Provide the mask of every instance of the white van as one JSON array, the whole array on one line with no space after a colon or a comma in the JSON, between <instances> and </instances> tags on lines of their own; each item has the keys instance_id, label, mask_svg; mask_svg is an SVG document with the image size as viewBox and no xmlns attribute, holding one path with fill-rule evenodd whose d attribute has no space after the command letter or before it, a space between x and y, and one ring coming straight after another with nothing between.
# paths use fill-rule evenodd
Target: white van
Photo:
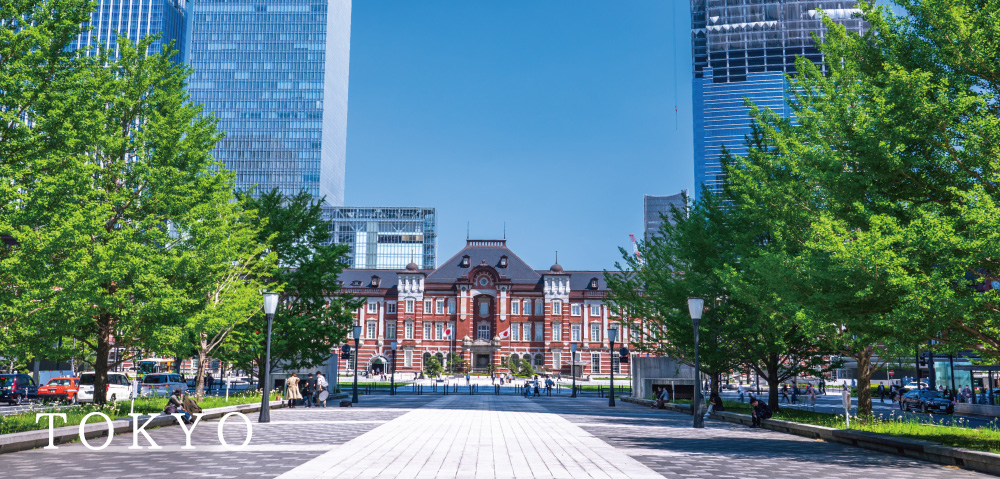
<instances>
[{"instance_id":1,"label":"white van","mask_svg":"<svg viewBox=\"0 0 1000 479\"><path fill-rule=\"evenodd\" d=\"M152 373L146 375L142 381L140 391L140 396L151 396L166 397L171 395L175 390L179 388L185 391L188 391L188 384L179 374L173 373Z\"/></svg>"},{"instance_id":2,"label":"white van","mask_svg":"<svg viewBox=\"0 0 1000 479\"><path fill-rule=\"evenodd\" d=\"M109 402L112 402L130 399L133 393L132 385L131 381L127 375L120 373L109 373L108 374L106 398ZM77 394L78 402L85 403L93 402L94 398L94 392L95 372L84 372L80 376L79 390Z\"/></svg>"}]
</instances>

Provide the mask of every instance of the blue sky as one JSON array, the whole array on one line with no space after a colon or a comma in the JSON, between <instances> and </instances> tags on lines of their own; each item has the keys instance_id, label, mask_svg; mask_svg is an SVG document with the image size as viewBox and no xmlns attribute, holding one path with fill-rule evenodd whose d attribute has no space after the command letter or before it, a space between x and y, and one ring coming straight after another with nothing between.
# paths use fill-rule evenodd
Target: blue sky
<instances>
[{"instance_id":1,"label":"blue sky","mask_svg":"<svg viewBox=\"0 0 1000 479\"><path fill-rule=\"evenodd\" d=\"M510 0L497 2L456 0L365 0L353 2L348 128L346 205L355 206L429 206L438 209L438 264L465 246L467 221L472 238L500 238L505 227L509 246L535 269L548 268L558 249L560 263L568 269L611 269L620 256L616 248L629 245L628 233L642 237L642 194L673 194L693 186L689 18L687 0L656 0L617 2L602 0Z\"/></svg>"}]
</instances>

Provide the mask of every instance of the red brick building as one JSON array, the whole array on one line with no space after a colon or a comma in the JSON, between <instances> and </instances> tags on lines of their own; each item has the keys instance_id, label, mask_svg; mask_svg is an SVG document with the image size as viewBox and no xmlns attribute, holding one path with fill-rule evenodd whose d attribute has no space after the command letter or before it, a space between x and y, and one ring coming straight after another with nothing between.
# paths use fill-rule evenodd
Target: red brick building
<instances>
[{"instance_id":1,"label":"red brick building","mask_svg":"<svg viewBox=\"0 0 1000 479\"><path fill-rule=\"evenodd\" d=\"M570 343L577 343L578 366L582 366L583 374L608 374L612 365L606 334L609 327L620 327L614 358L615 373L628 374L628 364L619 364L617 351L622 338L630 337L628 325L619 325L620 321L604 303L606 287L602 271L566 271L557 263L547 270L534 270L507 248L506 240L468 240L466 247L435 270L421 270L412 263L403 271L347 269L340 277L346 292L367 298L367 303L356 311L356 324L362 326L358 368L372 371L387 370L392 355L391 342L397 340L396 371L421 371L426 359L435 355L444 365L453 354L464 359L468 368L475 372L486 372L491 364L500 372L501 358L517 355L521 359L529 358L536 370L570 373Z\"/></svg>"}]
</instances>

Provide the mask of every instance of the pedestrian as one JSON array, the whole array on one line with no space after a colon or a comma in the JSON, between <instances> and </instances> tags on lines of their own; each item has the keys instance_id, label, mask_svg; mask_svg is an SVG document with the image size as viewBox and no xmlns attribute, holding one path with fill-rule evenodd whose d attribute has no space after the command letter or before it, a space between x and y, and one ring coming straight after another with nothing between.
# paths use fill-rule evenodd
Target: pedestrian
<instances>
[{"instance_id":1,"label":"pedestrian","mask_svg":"<svg viewBox=\"0 0 1000 479\"><path fill-rule=\"evenodd\" d=\"M211 373L208 373L205 379L206 385L207 387L207 391L211 391L213 383L214 383L214 378Z\"/></svg>"},{"instance_id":2,"label":"pedestrian","mask_svg":"<svg viewBox=\"0 0 1000 479\"><path fill-rule=\"evenodd\" d=\"M755 399L750 403L753 407L752 412L752 423L751 428L761 428L761 420L769 419L772 415L770 409L761 401Z\"/></svg>"},{"instance_id":3,"label":"pedestrian","mask_svg":"<svg viewBox=\"0 0 1000 479\"><path fill-rule=\"evenodd\" d=\"M534 385L533 383L534 389L534 396L539 398L540 394L540 384L539 377L536 375L534 378Z\"/></svg>"},{"instance_id":4,"label":"pedestrian","mask_svg":"<svg viewBox=\"0 0 1000 479\"><path fill-rule=\"evenodd\" d=\"M806 393L810 400L810 406L814 408L815 407L816 397L816 390L811 386L813 385L809 384L808 383Z\"/></svg>"},{"instance_id":5,"label":"pedestrian","mask_svg":"<svg viewBox=\"0 0 1000 479\"><path fill-rule=\"evenodd\" d=\"M561 372L558 372L557 375L557 381L561 381Z\"/></svg>"},{"instance_id":6,"label":"pedestrian","mask_svg":"<svg viewBox=\"0 0 1000 479\"><path fill-rule=\"evenodd\" d=\"M791 404L797 404L798 388L797 383L793 381L791 399Z\"/></svg>"},{"instance_id":7,"label":"pedestrian","mask_svg":"<svg viewBox=\"0 0 1000 479\"><path fill-rule=\"evenodd\" d=\"M470 385L471 381L471 376L467 371L467 375L466 373L465 377L467 383L467 386Z\"/></svg>"},{"instance_id":8,"label":"pedestrian","mask_svg":"<svg viewBox=\"0 0 1000 479\"><path fill-rule=\"evenodd\" d=\"M742 382L740 382L738 386L737 391L739 398L740 402L742 403L744 402L744 398L745 390L742 384Z\"/></svg>"},{"instance_id":9,"label":"pedestrian","mask_svg":"<svg viewBox=\"0 0 1000 479\"><path fill-rule=\"evenodd\" d=\"M301 383L304 407L309 408L313 407L314 402L313 397L315 392L316 382L312 373L308 373L307 377Z\"/></svg>"},{"instance_id":10,"label":"pedestrian","mask_svg":"<svg viewBox=\"0 0 1000 479\"><path fill-rule=\"evenodd\" d=\"M191 423L191 414L184 409L183 396L184 398L184 392L182 388L177 388L169 398L167 403L163 411L163 414L170 415L178 413L183 415L182 419L186 425Z\"/></svg>"},{"instance_id":11,"label":"pedestrian","mask_svg":"<svg viewBox=\"0 0 1000 479\"><path fill-rule=\"evenodd\" d=\"M290 377L286 381L286 396L288 400L288 408L295 408L297 400L302 398L299 386L300 379L298 378L297 373L292 373Z\"/></svg>"},{"instance_id":12,"label":"pedestrian","mask_svg":"<svg viewBox=\"0 0 1000 479\"><path fill-rule=\"evenodd\" d=\"M529 398L531 393L531 386L530 379L526 379L523 388L523 394L525 398Z\"/></svg>"},{"instance_id":13,"label":"pedestrian","mask_svg":"<svg viewBox=\"0 0 1000 479\"><path fill-rule=\"evenodd\" d=\"M851 385L852 389L856 387L856 380L854 379L851 380Z\"/></svg>"},{"instance_id":14,"label":"pedestrian","mask_svg":"<svg viewBox=\"0 0 1000 479\"><path fill-rule=\"evenodd\" d=\"M665 403L670 402L670 394L666 386L661 386L656 398L655 407L658 409L665 409Z\"/></svg>"},{"instance_id":15,"label":"pedestrian","mask_svg":"<svg viewBox=\"0 0 1000 479\"><path fill-rule=\"evenodd\" d=\"M547 377L545 381L546 390L546 394L547 396L551 396L552 394L552 390L554 386L554 382L551 377Z\"/></svg>"},{"instance_id":16,"label":"pedestrian","mask_svg":"<svg viewBox=\"0 0 1000 479\"><path fill-rule=\"evenodd\" d=\"M877 391L880 397L880 402L883 403L886 401L884 401L886 394L885 386L883 384L879 384L878 389Z\"/></svg>"},{"instance_id":17,"label":"pedestrian","mask_svg":"<svg viewBox=\"0 0 1000 479\"><path fill-rule=\"evenodd\" d=\"M819 383L819 394L824 395L826 394L826 384L824 379L820 378Z\"/></svg>"},{"instance_id":18,"label":"pedestrian","mask_svg":"<svg viewBox=\"0 0 1000 479\"><path fill-rule=\"evenodd\" d=\"M316 389L317 399L322 392L326 391L329 385L327 381L320 372L316 371L316 379L317 385ZM326 401L318 401L318 404L325 408L326 406Z\"/></svg>"},{"instance_id":19,"label":"pedestrian","mask_svg":"<svg viewBox=\"0 0 1000 479\"><path fill-rule=\"evenodd\" d=\"M789 403L790 404L789 396L788 391L789 393L789 389L787 383L786 383L782 385L781 394L781 400L784 400L785 403Z\"/></svg>"}]
</instances>

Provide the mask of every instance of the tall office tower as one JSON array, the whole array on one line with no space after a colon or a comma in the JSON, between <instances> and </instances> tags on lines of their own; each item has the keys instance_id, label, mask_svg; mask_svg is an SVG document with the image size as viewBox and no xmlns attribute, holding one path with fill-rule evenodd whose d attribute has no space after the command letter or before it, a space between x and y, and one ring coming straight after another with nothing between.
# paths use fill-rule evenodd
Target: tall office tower
<instances>
[{"instance_id":1,"label":"tall office tower","mask_svg":"<svg viewBox=\"0 0 1000 479\"><path fill-rule=\"evenodd\" d=\"M714 191L720 191L725 180L721 168L720 157L723 147L738 155L747 153L743 138L750 132L748 110L742 102L745 96L760 107L767 107L786 116L791 115L786 103L786 83L784 75L795 71L794 63L797 55L817 63L822 62L822 56L815 47L812 37L814 31L821 39L825 32L818 9L822 9L832 19L852 31L863 31L867 24L853 15L860 12L854 0L691 0L693 65L693 95L695 175L696 195L703 184Z\"/></svg>"},{"instance_id":2,"label":"tall office tower","mask_svg":"<svg viewBox=\"0 0 1000 479\"><path fill-rule=\"evenodd\" d=\"M672 212L671 208L677 208L681 213L686 213L686 205L683 197L687 194L687 190L682 190L682 192L674 195L662 196L644 195L645 240L648 241L654 235L659 233L660 227L663 223L661 215L666 216L672 225L676 222Z\"/></svg>"},{"instance_id":3,"label":"tall office tower","mask_svg":"<svg viewBox=\"0 0 1000 479\"><path fill-rule=\"evenodd\" d=\"M96 10L91 13L91 20L89 24L92 28L78 36L71 46L72 49L91 48L90 54L96 53L98 47L102 47L111 51L116 55L119 51L118 40L120 36L128 38L134 44L147 35L154 34L162 35L150 47L150 52L161 52L164 45L174 42L174 48L183 53L185 17L185 0L102 0L97 2ZM178 62L182 61L182 57L178 54L173 59Z\"/></svg>"},{"instance_id":4,"label":"tall office tower","mask_svg":"<svg viewBox=\"0 0 1000 479\"><path fill-rule=\"evenodd\" d=\"M334 242L346 244L350 247L350 269L402 269L412 262L417 264L420 269L436 269L436 214L434 208L403 207L324 207L324 218L330 223L330 229Z\"/></svg>"},{"instance_id":5,"label":"tall office tower","mask_svg":"<svg viewBox=\"0 0 1000 479\"><path fill-rule=\"evenodd\" d=\"M190 40L185 58L194 71L189 84L190 98L218 116L220 129L227 133L215 151L215 158L237 173L237 188L246 189L255 186L259 192L276 188L288 195L305 190L315 198L324 197L329 205L342 206L344 197L347 105L352 0L194 0L190 7L188 29Z\"/></svg>"}]
</instances>

